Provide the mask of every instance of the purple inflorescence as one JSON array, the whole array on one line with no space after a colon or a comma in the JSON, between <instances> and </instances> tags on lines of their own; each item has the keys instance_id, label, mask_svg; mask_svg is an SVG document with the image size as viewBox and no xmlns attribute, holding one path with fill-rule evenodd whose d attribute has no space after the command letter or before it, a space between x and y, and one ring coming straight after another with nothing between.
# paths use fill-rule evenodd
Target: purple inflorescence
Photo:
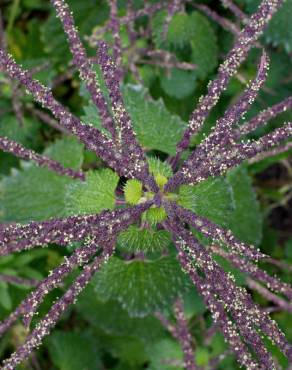
<instances>
[{"instance_id":1,"label":"purple inflorescence","mask_svg":"<svg viewBox=\"0 0 292 370\"><path fill-rule=\"evenodd\" d=\"M65 218L22 224L13 223L0 226L0 257L52 243L63 247L75 242L82 244L44 279L39 282L0 274L0 280L17 284L37 285L36 287L0 325L0 335L4 334L19 317L27 328L46 295L61 284L72 271L79 267L83 270L61 298L57 300L28 336L25 341L3 364L2 369L11 370L28 358L34 349L41 345L43 338L48 334L62 314L75 300L88 283L95 272L114 254L116 239L119 233L140 220L143 213L151 207L164 207L167 217L161 226L170 232L177 250L177 256L182 268L190 277L240 364L248 369L277 369L272 356L266 349L262 337L269 337L292 362L292 348L274 321L254 303L244 288L236 286L233 276L225 271L213 257L218 254L239 270L248 275L247 285L261 293L279 307L291 311L292 287L269 275L257 266L258 260L266 260L266 256L254 247L238 240L231 232L184 208L168 198L169 192L183 184L196 184L212 176L224 175L226 171L246 160L252 161L269 153L277 153L291 147L292 123L288 123L256 140L248 140L243 137L264 125L270 119L292 107L291 97L262 112L249 121L239 126L239 121L256 98L266 79L269 65L269 58L263 49L256 76L248 85L243 93L216 123L210 134L192 152L163 188L159 187L149 170L145 152L136 139L130 116L125 108L120 87L123 77L123 71L121 66L122 50L119 33L121 24L129 24L128 30L134 40L136 36L133 26L134 20L143 15L151 16L158 10L165 7L168 15L163 29L165 34L172 16L184 7L184 1L160 2L150 5L139 11L134 11L130 3L130 13L122 18L118 16L116 0L110 0L110 19L102 31L111 29L113 33L112 53L104 41L98 42L97 60L109 93L110 103L106 99L97 81L95 72L78 35L69 7L64 0L51 0L66 34L75 65L78 69L92 100L99 112L106 134L91 125L85 124L57 101L50 90L32 78L30 73L22 69L7 53L6 48L0 45L0 65L9 77L22 85L44 109L48 109L63 128L77 137L88 149L93 151L122 177L138 179L143 183L144 189L152 192L151 200L141 199L138 205L90 215L77 215ZM178 144L176 154L170 161L174 170L178 167L181 154L189 146L191 137L201 129L203 123L272 16L282 4L282 0L263 0L258 9L249 19L232 1L222 0L223 4L231 10L245 25L243 30L239 32L238 26L225 20L205 6L198 7L223 26L237 35L236 43L220 67L217 78L210 82L206 96L202 97L191 117L182 139ZM171 324L160 312L156 315L162 323L180 343L184 354L184 367L188 370L196 369L192 340L183 310L183 304L179 299L174 306L176 325ZM85 173L65 168L59 163L34 152L5 137L0 137L0 148L23 159L31 160L60 174L84 180ZM201 244L192 233L193 228L210 241L207 247Z\"/></svg>"},{"instance_id":2,"label":"purple inflorescence","mask_svg":"<svg viewBox=\"0 0 292 370\"><path fill-rule=\"evenodd\" d=\"M24 147L20 144L16 142L5 137L0 137L0 149L5 152L13 154L18 157L27 160L32 160L38 165L42 167L47 167L51 170L61 175L65 175L71 177L75 179L85 180L84 174L80 171L76 171L71 169L65 168L58 162L37 153Z\"/></svg>"}]
</instances>

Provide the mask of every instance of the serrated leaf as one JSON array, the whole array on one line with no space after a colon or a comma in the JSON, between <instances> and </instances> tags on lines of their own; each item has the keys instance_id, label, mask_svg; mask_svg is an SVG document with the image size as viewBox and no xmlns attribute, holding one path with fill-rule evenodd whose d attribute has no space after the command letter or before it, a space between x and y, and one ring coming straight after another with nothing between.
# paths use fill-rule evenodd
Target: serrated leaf
<instances>
[{"instance_id":1,"label":"serrated leaf","mask_svg":"<svg viewBox=\"0 0 292 370\"><path fill-rule=\"evenodd\" d=\"M166 39L163 38L163 32L165 19L166 15L165 12L160 12L155 15L152 22L153 30L153 37L157 47L160 48L165 48L172 52L172 49L179 50L184 50L184 53L191 53L191 62L197 65L197 69L189 75L194 77L205 78L207 74L213 71L217 64L218 58L218 50L216 34L213 29L207 17L195 11L190 14L184 13L176 13L172 18L169 24ZM179 88L175 92L175 84L173 85L164 85L169 88L168 92L179 94ZM190 93L191 85L189 83L183 87L189 86L184 96ZM186 76L186 71L180 71L180 78L184 73ZM170 96L174 96L179 98L179 96L170 94Z\"/></svg>"},{"instance_id":2,"label":"serrated leaf","mask_svg":"<svg viewBox=\"0 0 292 370\"><path fill-rule=\"evenodd\" d=\"M171 166L166 162L162 162L159 158L153 157L149 157L147 160L148 162L150 174L151 172L154 176L161 175L166 176L164 177L169 178L173 173Z\"/></svg>"},{"instance_id":3,"label":"serrated leaf","mask_svg":"<svg viewBox=\"0 0 292 370\"><path fill-rule=\"evenodd\" d=\"M127 181L124 187L124 193L126 202L129 204L135 205L138 204L138 203L141 198L143 194L143 189L142 191L143 186L141 182L139 180L133 179L131 179Z\"/></svg>"},{"instance_id":4,"label":"serrated leaf","mask_svg":"<svg viewBox=\"0 0 292 370\"><path fill-rule=\"evenodd\" d=\"M217 40L216 35L207 18L201 14L197 12L193 12L190 16L190 21L193 26L192 33L190 36L190 40L192 49L192 54L191 59L193 63L197 65L197 69L193 72L200 78L205 78L216 67L218 60L218 53Z\"/></svg>"},{"instance_id":5,"label":"serrated leaf","mask_svg":"<svg viewBox=\"0 0 292 370\"><path fill-rule=\"evenodd\" d=\"M34 220L43 220L53 217L65 215L65 197L66 187L71 183L78 182L66 176L61 176L45 168L41 168L27 162L22 162L22 170L13 170L10 176L4 177L0 183L0 196L1 200L0 207L0 215L1 221L28 222ZM77 169L81 165L82 159L82 147L74 138L68 138L56 142L46 150L46 154L52 158L59 161L65 166Z\"/></svg>"},{"instance_id":6,"label":"serrated leaf","mask_svg":"<svg viewBox=\"0 0 292 370\"><path fill-rule=\"evenodd\" d=\"M61 370L85 370L98 369L102 366L97 349L97 343L93 336L81 333L67 332L56 331L47 339L47 345L53 361L55 365Z\"/></svg>"},{"instance_id":7,"label":"serrated leaf","mask_svg":"<svg viewBox=\"0 0 292 370\"><path fill-rule=\"evenodd\" d=\"M203 216L218 224L223 226L227 224L234 208L232 187L230 185L224 178L210 178L194 186L184 185L179 188L179 198L178 203L184 207L191 210L201 216Z\"/></svg>"},{"instance_id":8,"label":"serrated leaf","mask_svg":"<svg viewBox=\"0 0 292 370\"><path fill-rule=\"evenodd\" d=\"M178 99L182 99L192 94L196 87L196 72L188 71L175 68L168 73L163 72L160 78L160 82L162 87L166 94L170 96Z\"/></svg>"},{"instance_id":9,"label":"serrated leaf","mask_svg":"<svg viewBox=\"0 0 292 370\"><path fill-rule=\"evenodd\" d=\"M131 117L134 129L137 135L139 143L148 150L155 149L173 155L175 154L176 144L182 136L183 131L187 124L177 116L170 113L166 108L162 100L161 99L156 101L151 98L147 89L140 85L127 85L122 88L123 96L126 108ZM85 114L83 117L84 122L92 124L101 130L101 122L96 107L92 104L90 104L84 108Z\"/></svg>"},{"instance_id":10,"label":"serrated leaf","mask_svg":"<svg viewBox=\"0 0 292 370\"><path fill-rule=\"evenodd\" d=\"M133 317L142 316L152 313L158 310L166 309L170 307L172 302L187 288L187 281L176 259L169 257L165 257L154 261L140 260L123 261L116 257L112 257L109 262L97 274L95 290L97 295L104 301L110 300L115 300L119 301L124 309Z\"/></svg>"},{"instance_id":11,"label":"serrated leaf","mask_svg":"<svg viewBox=\"0 0 292 370\"><path fill-rule=\"evenodd\" d=\"M133 122L134 129L137 135L139 141L147 150L156 149L171 155L175 155L176 144L181 138L184 129L186 125L179 117L171 114L165 107L161 99L156 101L147 96L147 90L140 85L126 85L123 90L124 94L123 94L127 110L131 117Z\"/></svg>"},{"instance_id":12,"label":"serrated leaf","mask_svg":"<svg viewBox=\"0 0 292 370\"><path fill-rule=\"evenodd\" d=\"M111 169L102 169L98 171L93 171L86 173L86 182L71 182L66 189L65 201L67 214L71 215L78 214L89 214L98 213L105 209L113 209L115 204L115 191L119 178Z\"/></svg>"},{"instance_id":13,"label":"serrated leaf","mask_svg":"<svg viewBox=\"0 0 292 370\"><path fill-rule=\"evenodd\" d=\"M262 237L262 216L255 192L252 185L251 179L245 167L237 167L237 168L229 172L226 177L229 184L232 185L235 208L231 215L228 225L235 235L241 240L251 244L259 244Z\"/></svg>"},{"instance_id":14,"label":"serrated leaf","mask_svg":"<svg viewBox=\"0 0 292 370\"><path fill-rule=\"evenodd\" d=\"M172 18L170 22L168 27L167 38L168 43L176 47L182 48L184 46L189 43L190 39L193 35L193 33L194 29L189 16L187 13L176 13ZM162 26L163 28L163 23Z\"/></svg>"},{"instance_id":15,"label":"serrated leaf","mask_svg":"<svg viewBox=\"0 0 292 370\"><path fill-rule=\"evenodd\" d=\"M157 230L154 228L140 228L134 225L132 225L125 231L121 233L118 238L118 243L123 250L135 251L136 252L142 251L147 252L157 252L161 251L167 247L171 241L170 236L168 232L164 230Z\"/></svg>"}]
</instances>

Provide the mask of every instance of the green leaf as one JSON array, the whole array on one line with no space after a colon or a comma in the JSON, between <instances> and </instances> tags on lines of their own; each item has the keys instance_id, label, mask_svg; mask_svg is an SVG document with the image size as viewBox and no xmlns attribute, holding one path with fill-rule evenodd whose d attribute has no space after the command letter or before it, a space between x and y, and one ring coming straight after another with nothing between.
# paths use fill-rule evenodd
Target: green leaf
<instances>
[{"instance_id":1,"label":"green leaf","mask_svg":"<svg viewBox=\"0 0 292 370\"><path fill-rule=\"evenodd\" d=\"M47 345L54 364L61 370L83 370L100 369L102 366L98 352L97 346L97 342L92 335L82 333L66 332L56 331L47 340Z\"/></svg>"},{"instance_id":2,"label":"green leaf","mask_svg":"<svg viewBox=\"0 0 292 370\"><path fill-rule=\"evenodd\" d=\"M210 356L209 353L209 352L206 348L200 347L196 349L195 356L197 365L201 366L205 366L208 365Z\"/></svg>"},{"instance_id":3,"label":"green leaf","mask_svg":"<svg viewBox=\"0 0 292 370\"><path fill-rule=\"evenodd\" d=\"M7 310L11 310L12 308L12 302L10 297L8 285L6 282L0 281L0 305Z\"/></svg>"},{"instance_id":4,"label":"green leaf","mask_svg":"<svg viewBox=\"0 0 292 370\"><path fill-rule=\"evenodd\" d=\"M164 230L157 230L154 228L140 228L134 225L132 225L125 231L121 233L118 238L118 242L120 246L123 250L127 250L137 252L141 251L146 252L158 252L163 250L169 245L170 241L170 237L168 232Z\"/></svg>"},{"instance_id":5,"label":"green leaf","mask_svg":"<svg viewBox=\"0 0 292 370\"><path fill-rule=\"evenodd\" d=\"M181 138L184 129L186 125L179 117L171 114L165 107L162 100L155 101L150 98L146 89L140 85L126 85L123 90L124 94L123 94L127 110L131 117L133 122L133 126L139 141L146 150L150 150L152 149L159 150L168 154L173 155L175 154L176 144Z\"/></svg>"},{"instance_id":6,"label":"green leaf","mask_svg":"<svg viewBox=\"0 0 292 370\"><path fill-rule=\"evenodd\" d=\"M96 275L89 285L81 294L77 302L76 307L81 316L90 323L92 327L100 329L108 335L116 336L117 335L123 336L131 334L132 337L138 338L145 342L152 342L155 338L162 337L164 333L164 330L158 320L152 316L138 317L130 317L127 311L121 308L121 305L116 301L112 301L102 302L99 300L95 291L95 286L97 278Z\"/></svg>"},{"instance_id":7,"label":"green leaf","mask_svg":"<svg viewBox=\"0 0 292 370\"><path fill-rule=\"evenodd\" d=\"M286 0L279 10L277 12L270 22L267 29L265 33L265 37L268 42L272 43L273 46L280 46L284 48L287 53L291 53L292 49L292 29L291 25L292 11L292 0Z\"/></svg>"},{"instance_id":8,"label":"green leaf","mask_svg":"<svg viewBox=\"0 0 292 370\"><path fill-rule=\"evenodd\" d=\"M267 42L272 43L273 46L278 46L283 47L289 54L292 50L292 31L291 27L292 7L292 0L286 0L280 8L275 14L270 21L266 30L264 33L264 38ZM246 6L249 13L255 12L260 3L260 0L245 0Z\"/></svg>"},{"instance_id":9,"label":"green leaf","mask_svg":"<svg viewBox=\"0 0 292 370\"><path fill-rule=\"evenodd\" d=\"M123 336L124 337L119 336L108 338L109 340L107 344L107 350L109 350L113 357L118 359L124 363L124 369L128 369L128 368L133 366L133 369L140 369L139 365L141 366L147 362L147 357L144 344L138 338L134 338L129 335Z\"/></svg>"},{"instance_id":10,"label":"green leaf","mask_svg":"<svg viewBox=\"0 0 292 370\"><path fill-rule=\"evenodd\" d=\"M235 208L231 215L228 225L236 237L245 242L252 244L259 244L262 237L262 216L255 192L253 188L251 179L245 167L238 167L227 174L227 181L232 186L235 205Z\"/></svg>"},{"instance_id":11,"label":"green leaf","mask_svg":"<svg viewBox=\"0 0 292 370\"><path fill-rule=\"evenodd\" d=\"M102 169L98 171L93 171L86 173L86 182L72 182L67 186L65 198L66 208L68 214L89 214L98 213L105 209L113 209L115 204L115 191L119 178L111 169Z\"/></svg>"},{"instance_id":12,"label":"green leaf","mask_svg":"<svg viewBox=\"0 0 292 370\"><path fill-rule=\"evenodd\" d=\"M139 180L135 179L129 179L126 183L124 187L124 191L125 199L128 204L137 205L140 200L143 194L142 187L143 189L143 186L141 182Z\"/></svg>"},{"instance_id":13,"label":"green leaf","mask_svg":"<svg viewBox=\"0 0 292 370\"><path fill-rule=\"evenodd\" d=\"M31 118L24 118L23 126L20 126L20 124L14 115L6 114L8 115L1 116L0 123L0 136L6 136L11 139L16 141L28 147L32 147L38 144L39 138L38 130L39 126L38 122Z\"/></svg>"},{"instance_id":14,"label":"green leaf","mask_svg":"<svg viewBox=\"0 0 292 370\"><path fill-rule=\"evenodd\" d=\"M159 158L154 157L150 157L147 159L149 167L150 174L151 172L154 176L160 175L164 176L167 178L171 177L173 173L171 166L166 162L162 162Z\"/></svg>"},{"instance_id":15,"label":"green leaf","mask_svg":"<svg viewBox=\"0 0 292 370\"><path fill-rule=\"evenodd\" d=\"M140 260L122 261L114 256L97 274L95 290L99 297L104 301L110 300L110 299L119 301L124 309L128 311L129 315L134 317L147 315L156 311L169 308L171 304L187 287L187 281L183 272L182 272L176 259L169 257L165 257L154 261Z\"/></svg>"},{"instance_id":16,"label":"green leaf","mask_svg":"<svg viewBox=\"0 0 292 370\"><path fill-rule=\"evenodd\" d=\"M163 39L163 27L167 13L165 10L162 10L158 12L151 18L151 25L153 41L158 49L164 48L167 45L166 40Z\"/></svg>"},{"instance_id":17,"label":"green leaf","mask_svg":"<svg viewBox=\"0 0 292 370\"><path fill-rule=\"evenodd\" d=\"M210 178L194 186L184 185L179 188L179 198L178 203L184 207L191 210L201 216L203 216L220 225L225 226L229 221L234 207L232 187L230 185L224 178Z\"/></svg>"},{"instance_id":18,"label":"green leaf","mask_svg":"<svg viewBox=\"0 0 292 370\"><path fill-rule=\"evenodd\" d=\"M28 162L22 162L22 168L18 170L13 169L10 176L4 177L0 183L0 213L1 221L5 221L26 222L34 220L42 220L58 216L63 216L66 214L65 197L66 189L68 185L80 180L74 180L66 176L61 176L45 168L40 168ZM82 160L82 147L74 138L68 138L56 142L47 149L45 153L52 158L59 161L64 165L76 169L80 167Z\"/></svg>"},{"instance_id":19,"label":"green leaf","mask_svg":"<svg viewBox=\"0 0 292 370\"><path fill-rule=\"evenodd\" d=\"M182 350L178 342L171 339L163 339L153 343L153 345L149 348L150 364L149 370L184 370L183 361L183 355Z\"/></svg>"},{"instance_id":20,"label":"green leaf","mask_svg":"<svg viewBox=\"0 0 292 370\"><path fill-rule=\"evenodd\" d=\"M143 147L147 150L155 149L173 155L175 154L176 144L180 139L186 125L179 117L171 114L166 108L162 100L161 99L156 101L151 98L147 89L140 85L127 85L122 88L123 96L126 108L132 119L133 126L139 141ZM84 122L93 124L97 128L101 129L101 122L96 107L92 104L90 104L84 108L85 115L83 117Z\"/></svg>"},{"instance_id":21,"label":"green leaf","mask_svg":"<svg viewBox=\"0 0 292 370\"><path fill-rule=\"evenodd\" d=\"M169 44L174 46L177 48L181 48L185 46L185 45L189 43L190 39L194 34L194 26L191 22L190 16L186 13L176 13L172 18L170 22L168 27L167 40Z\"/></svg>"},{"instance_id":22,"label":"green leaf","mask_svg":"<svg viewBox=\"0 0 292 370\"><path fill-rule=\"evenodd\" d=\"M178 99L182 99L192 94L196 87L196 72L188 71L175 68L171 70L170 74L167 73L168 71L162 73L160 80L161 85L166 94L170 96Z\"/></svg>"},{"instance_id":23,"label":"green leaf","mask_svg":"<svg viewBox=\"0 0 292 370\"><path fill-rule=\"evenodd\" d=\"M193 27L192 32L190 36L192 51L191 59L193 63L197 65L198 68L194 71L199 78L205 78L209 73L213 71L216 66L218 62L218 53L217 40L216 35L207 18L198 12L194 12L189 16L189 20Z\"/></svg>"},{"instance_id":24,"label":"green leaf","mask_svg":"<svg viewBox=\"0 0 292 370\"><path fill-rule=\"evenodd\" d=\"M41 36L43 43L45 46L45 50L55 62L65 64L71 59L71 56L66 38L60 20L56 18L56 13L53 11L49 17L44 23L41 28ZM104 22L107 17L109 8L105 0L97 1L91 1L69 0L68 4L73 13L75 22L81 35L90 34L95 26Z\"/></svg>"}]
</instances>

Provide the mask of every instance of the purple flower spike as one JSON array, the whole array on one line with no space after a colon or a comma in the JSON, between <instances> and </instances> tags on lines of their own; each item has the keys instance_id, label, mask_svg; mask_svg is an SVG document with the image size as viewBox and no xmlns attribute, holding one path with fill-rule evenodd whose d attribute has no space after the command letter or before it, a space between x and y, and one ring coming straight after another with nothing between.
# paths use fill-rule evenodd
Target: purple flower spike
<instances>
[{"instance_id":1,"label":"purple flower spike","mask_svg":"<svg viewBox=\"0 0 292 370\"><path fill-rule=\"evenodd\" d=\"M109 26L112 32L114 41L113 48L113 58L117 67L117 68L121 68L122 60L122 50L121 41L119 33L120 24L119 22L117 6L117 0L110 0L110 17Z\"/></svg>"},{"instance_id":2,"label":"purple flower spike","mask_svg":"<svg viewBox=\"0 0 292 370\"><path fill-rule=\"evenodd\" d=\"M45 108L49 109L59 122L63 126L70 132L78 137L80 141L84 143L88 149L93 151L104 160L112 167L116 169L119 174L122 168L117 160L113 151L114 146L112 140L103 135L95 128L81 122L78 118L74 116L65 108L59 103L54 98L51 91L36 80L33 80L28 72L20 68L12 58L0 47L0 64L9 76L19 81L34 98L39 103Z\"/></svg>"},{"instance_id":3,"label":"purple flower spike","mask_svg":"<svg viewBox=\"0 0 292 370\"><path fill-rule=\"evenodd\" d=\"M116 126L118 131L117 146L122 148L121 149L124 165L128 170L126 174L127 177L140 179L150 189L155 192L159 190L153 178L150 174L144 153L136 138L136 136L133 130L131 119L124 106L123 100L120 89L121 73L113 61L108 52L108 48L105 42L100 42L98 49L98 62L102 70L106 85L107 85L112 103L112 109Z\"/></svg>"},{"instance_id":4,"label":"purple flower spike","mask_svg":"<svg viewBox=\"0 0 292 370\"><path fill-rule=\"evenodd\" d=\"M183 303L179 298L174 305L174 315L176 320L176 324L172 324L162 313L158 312L155 315L160 321L163 326L171 333L174 338L178 340L181 346L183 352L184 358L184 368L187 370L197 370L198 368L195 363L194 358L194 353L192 345L192 338L188 328L187 320L184 314L183 307Z\"/></svg>"},{"instance_id":5,"label":"purple flower spike","mask_svg":"<svg viewBox=\"0 0 292 370\"><path fill-rule=\"evenodd\" d=\"M289 142L284 145L273 149L268 151L262 152L257 155L249 160L248 163L252 164L270 157L278 155L288 151L292 149L292 142Z\"/></svg>"},{"instance_id":6,"label":"purple flower spike","mask_svg":"<svg viewBox=\"0 0 292 370\"><path fill-rule=\"evenodd\" d=\"M176 214L182 221L193 227L203 234L206 237L224 244L230 248L232 252L238 255L244 256L252 260L256 260L265 258L266 256L253 246L247 244L240 241L234 236L230 230L226 230L203 217L199 216L188 210L180 206L173 202L168 202L170 203L165 203L166 210L172 214Z\"/></svg>"},{"instance_id":7,"label":"purple flower spike","mask_svg":"<svg viewBox=\"0 0 292 370\"><path fill-rule=\"evenodd\" d=\"M225 311L224 304L218 300L212 292L211 287L208 282L199 275L193 267L192 263L187 257L183 250L179 248L178 259L183 269L189 276L211 313L215 324L217 324L221 330L225 338L240 364L248 369L259 369L259 364L251 355L248 348L242 340L236 326L229 318Z\"/></svg>"},{"instance_id":8,"label":"purple flower spike","mask_svg":"<svg viewBox=\"0 0 292 370\"><path fill-rule=\"evenodd\" d=\"M194 370L198 369L194 361L194 354L193 349L191 344L192 340L189 331L186 318L185 317L183 309L183 304L181 300L177 300L174 306L174 311L177 324L176 327L176 336L180 343L183 350L184 358L184 366L186 370Z\"/></svg>"},{"instance_id":9,"label":"purple flower spike","mask_svg":"<svg viewBox=\"0 0 292 370\"><path fill-rule=\"evenodd\" d=\"M5 137L0 137L0 148L5 152L13 154L18 157L26 160L30 160L34 161L38 165L42 167L47 167L51 170L61 175L65 175L71 177L75 179L86 180L84 175L81 171L77 171L68 168L64 168L60 163L56 161L41 155L31 150L24 147L16 142Z\"/></svg>"},{"instance_id":10,"label":"purple flower spike","mask_svg":"<svg viewBox=\"0 0 292 370\"><path fill-rule=\"evenodd\" d=\"M16 252L29 249L38 245L45 245L49 243L56 243L64 246L76 241L81 241L89 235L96 234L101 236L108 233L112 234L116 234L139 219L140 215L152 205L152 200L136 206L112 211L106 210L97 215L81 216L74 216L63 219L53 219L48 221L38 222L33 222L27 225L13 224L6 227L0 230L0 256L4 256Z\"/></svg>"},{"instance_id":11,"label":"purple flower spike","mask_svg":"<svg viewBox=\"0 0 292 370\"><path fill-rule=\"evenodd\" d=\"M182 152L188 148L192 135L196 134L201 129L204 122L211 110L218 101L220 96L225 89L232 76L236 73L237 69L247 56L249 51L258 37L263 31L272 16L282 4L283 0L263 0L258 9L251 17L248 23L242 31L235 43L234 47L232 49L228 54L226 59L219 68L218 74L217 78L208 85L208 93L200 99L198 106L192 114L187 128L182 139L177 146L177 152L175 156L171 161L174 167L176 165Z\"/></svg>"},{"instance_id":12,"label":"purple flower spike","mask_svg":"<svg viewBox=\"0 0 292 370\"><path fill-rule=\"evenodd\" d=\"M105 247L103 253L98 257L96 257L92 263L85 266L81 274L77 277L75 281L62 297L54 304L46 315L37 325L26 339L24 343L20 346L17 349L10 357L4 361L2 369L9 370L13 370L20 363L28 358L34 349L40 346L44 337L48 335L62 314L69 306L73 304L78 296L90 281L92 277L99 269L103 264L107 262L113 253L113 242L109 241Z\"/></svg>"},{"instance_id":13,"label":"purple flower spike","mask_svg":"<svg viewBox=\"0 0 292 370\"><path fill-rule=\"evenodd\" d=\"M96 272L114 253L118 234L127 230L132 239L130 226L149 232L160 231L170 234L177 251L177 258L182 268L197 288L212 316L215 329L219 327L240 365L252 370L266 369L273 370L277 368L272 355L265 346L264 337L270 339L292 363L292 347L276 324L267 314L273 310L285 310L292 313L292 287L267 273L257 266L258 261L266 261L282 267L283 263L270 258L254 247L238 240L231 232L179 205L179 196L172 190L183 184L195 185L211 177L225 175L226 171L246 161L252 162L291 148L292 123L287 123L256 140L250 140L244 136L265 125L269 120L292 107L291 97L271 107L239 126L240 121L256 98L266 79L269 66L269 58L263 50L256 76L235 101L216 122L210 134L199 143L176 172L182 152L189 147L191 137L201 129L205 120L253 46L262 47L256 41L275 11L282 5L283 0L263 0L255 13L248 19L238 6L228 0L221 1L238 19L236 24L228 21L204 5L193 5L187 0L160 1L136 11L132 0L127 5L128 14L118 17L117 0L109 0L110 16L102 31L112 31L113 41L110 52L104 40L98 42L97 59L107 90L106 96L102 93L93 68L74 24L73 17L65 0L51 0L65 31L74 62L99 113L102 125L108 132L104 133L90 124L85 124L55 99L51 90L32 78L32 71L23 70L6 51L5 42L0 43L0 68L12 82L23 86L44 109L48 109L54 117L37 108L29 108L37 117L67 134L72 133L121 177L116 191L115 210L104 210L98 214L82 215L77 214L64 218L55 218L40 222L0 224L0 257L42 246L57 245L62 248L78 242L77 247L41 282L0 273L0 280L6 283L36 285L28 295L0 325L0 337L18 320L22 319L27 329L47 295L62 284L74 270L80 269L80 275L29 333L24 342L3 364L1 369L11 370L27 359L49 333L63 313L74 302ZM202 97L192 115L174 156L168 159L174 171L155 160L151 162L151 174L145 152L138 142L130 116L125 107L121 87L123 81L122 52L128 51L128 70L139 80L139 64L150 64L167 69L176 68L192 70L197 66L179 60L169 51L152 49L157 42L141 47L139 37L149 37L151 22L147 26L137 27L136 19L143 15L151 17L160 9L166 10L166 20L161 32L166 36L173 13L183 10L186 4L195 7L236 35L235 44L220 67L217 78L210 82L206 96ZM184 302L179 299L174 306L174 319L170 321L159 312L155 315L182 347L185 370L196 370L192 337L183 308ZM0 149L26 160L31 160L60 174L83 180L86 175L80 171L62 167L60 163L36 153L5 137L0 137ZM246 287L262 294L272 305L268 309L262 309L253 302L249 293L243 286L238 287L234 276L223 268L223 260L246 275ZM126 25L131 46L123 49L120 36L120 25ZM200 243L195 236L197 232L204 237L204 244ZM4 41L0 18L0 40ZM123 194L121 185L127 181ZM98 38L96 34L92 38L95 44ZM136 205L127 208L127 202ZM246 24L241 32L240 23Z\"/></svg>"},{"instance_id":14,"label":"purple flower spike","mask_svg":"<svg viewBox=\"0 0 292 370\"><path fill-rule=\"evenodd\" d=\"M252 132L258 128L263 126L268 123L268 121L272 119L278 115L282 113L292 109L292 97L290 96L281 102L272 106L265 110L260 113L249 121L240 126L237 133L236 138L240 138L240 136L247 134Z\"/></svg>"},{"instance_id":15,"label":"purple flower spike","mask_svg":"<svg viewBox=\"0 0 292 370\"><path fill-rule=\"evenodd\" d=\"M223 175L230 169L238 165L244 161L252 158L263 152L267 151L276 147L286 141L292 134L292 123L285 123L283 127L279 128L257 140L238 144L234 144L229 147L223 148L219 151L209 152L207 157L200 167L196 169L196 160L192 161L192 154L186 162L184 166L169 180L165 187L166 190L169 191L183 184L190 184L194 185L210 177Z\"/></svg>"},{"instance_id":16,"label":"purple flower spike","mask_svg":"<svg viewBox=\"0 0 292 370\"><path fill-rule=\"evenodd\" d=\"M258 266L251 262L232 253L226 252L220 248L212 247L213 252L220 255L231 262L236 268L245 273L247 273L255 279L256 279L268 286L268 288L275 292L285 295L288 299L292 301L292 288L289 284L282 282L276 278L267 274L265 271L261 270Z\"/></svg>"},{"instance_id":17,"label":"purple flower spike","mask_svg":"<svg viewBox=\"0 0 292 370\"><path fill-rule=\"evenodd\" d=\"M284 335L273 321L269 318L267 314L259 309L252 301L250 297L243 288L237 288L233 281L218 264L215 263L204 247L199 244L191 233L180 226L176 218L170 215L171 219L170 230L173 233L178 250L182 249L188 255L188 259L193 263L193 268L199 268L204 274L206 279L210 285L210 289L225 303L226 307L236 324L240 332L247 344L251 346L256 355L258 360L263 367L269 369L276 368L271 355L267 351L261 339L256 330L257 327L272 340L275 341L281 350L288 358L292 359L291 354L292 347L287 342Z\"/></svg>"},{"instance_id":18,"label":"purple flower spike","mask_svg":"<svg viewBox=\"0 0 292 370\"><path fill-rule=\"evenodd\" d=\"M74 24L74 21L68 6L64 0L51 0L52 5L55 7L58 17L61 21L65 32L67 36L70 49L73 56L73 61L80 73L80 78L84 81L94 103L98 109L102 120L103 126L115 137L115 132L113 120L109 112L106 101L102 93L95 74L92 68L92 66L87 57L86 53Z\"/></svg>"}]
</instances>

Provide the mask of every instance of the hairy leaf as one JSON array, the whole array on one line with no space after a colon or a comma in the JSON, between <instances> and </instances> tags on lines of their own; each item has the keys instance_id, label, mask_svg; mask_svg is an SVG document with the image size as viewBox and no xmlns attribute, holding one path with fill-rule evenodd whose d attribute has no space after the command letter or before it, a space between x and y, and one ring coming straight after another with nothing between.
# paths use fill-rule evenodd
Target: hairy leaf
<instances>
[{"instance_id":1,"label":"hairy leaf","mask_svg":"<svg viewBox=\"0 0 292 370\"><path fill-rule=\"evenodd\" d=\"M66 208L68 214L89 214L98 213L105 209L113 209L115 202L115 191L119 178L111 169L103 169L98 171L91 171L86 173L86 182L72 182L67 186L65 198Z\"/></svg>"},{"instance_id":2,"label":"hairy leaf","mask_svg":"<svg viewBox=\"0 0 292 370\"><path fill-rule=\"evenodd\" d=\"M234 208L232 188L224 178L216 178L214 179L210 178L194 186L184 185L179 188L179 204L193 211L199 215L209 218L212 221L225 226L228 222Z\"/></svg>"},{"instance_id":3,"label":"hairy leaf","mask_svg":"<svg viewBox=\"0 0 292 370\"><path fill-rule=\"evenodd\" d=\"M169 244L171 239L168 232L164 230L157 230L154 228L140 228L135 225L131 226L125 231L120 234L118 238L118 242L122 250L138 252L140 251L149 252L158 252L166 248Z\"/></svg>"},{"instance_id":4,"label":"hairy leaf","mask_svg":"<svg viewBox=\"0 0 292 370\"><path fill-rule=\"evenodd\" d=\"M66 187L71 183L77 182L80 180L73 180L67 177L59 175L45 168L40 168L27 162L22 162L22 166L21 170L13 170L10 176L5 177L0 183L0 191L1 203L0 208L2 221L27 222L33 220L42 220L56 216L61 216L65 215L65 199ZM69 138L57 142L47 149L46 154L56 160L58 160L65 166L69 166L76 169L80 167L82 160L82 145L78 144L75 139Z\"/></svg>"},{"instance_id":5,"label":"hairy leaf","mask_svg":"<svg viewBox=\"0 0 292 370\"><path fill-rule=\"evenodd\" d=\"M119 301L124 309L128 311L129 315L134 317L147 315L158 310L169 308L171 303L187 288L187 281L176 260L170 257L165 257L154 261L140 260L123 261L118 258L113 257L97 274L95 290L100 299L106 301L110 299Z\"/></svg>"}]
</instances>

